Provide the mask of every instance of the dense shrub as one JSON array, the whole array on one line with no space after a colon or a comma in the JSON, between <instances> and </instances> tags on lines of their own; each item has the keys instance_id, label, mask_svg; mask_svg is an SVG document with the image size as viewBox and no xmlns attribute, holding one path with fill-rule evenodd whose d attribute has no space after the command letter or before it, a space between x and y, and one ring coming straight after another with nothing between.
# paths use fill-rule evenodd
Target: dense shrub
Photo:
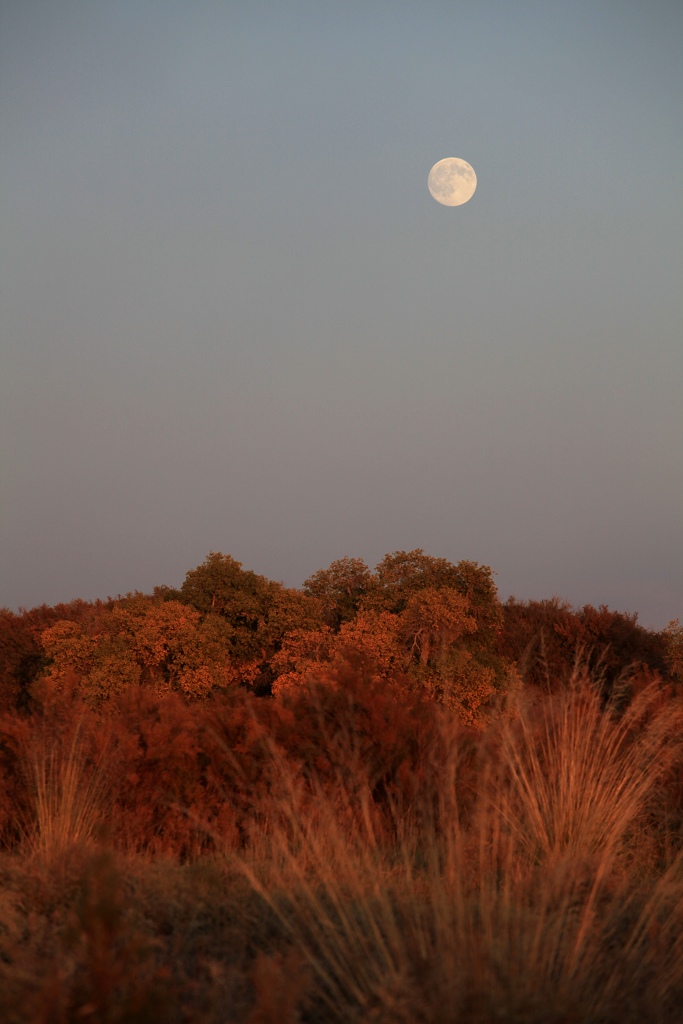
<instances>
[{"instance_id":1,"label":"dense shrub","mask_svg":"<svg viewBox=\"0 0 683 1024\"><path fill-rule=\"evenodd\" d=\"M520 602L511 597L503 606L503 625L498 642L499 653L517 663L526 683L546 688L561 685L571 676L578 658L592 671L599 672L604 681L607 693L611 691L617 681L642 665L653 672L667 675L666 644L662 634L650 631L639 625L636 616L609 610L605 605L597 609L589 605L577 609L555 597L549 600Z\"/></svg>"}]
</instances>

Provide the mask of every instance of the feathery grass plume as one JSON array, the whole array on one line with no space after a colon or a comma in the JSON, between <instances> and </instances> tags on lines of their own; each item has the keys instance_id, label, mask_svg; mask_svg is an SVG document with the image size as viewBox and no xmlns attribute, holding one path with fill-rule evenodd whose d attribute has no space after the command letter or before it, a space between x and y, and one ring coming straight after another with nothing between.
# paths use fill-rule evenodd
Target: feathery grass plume
<instances>
[{"instance_id":1,"label":"feathery grass plume","mask_svg":"<svg viewBox=\"0 0 683 1024\"><path fill-rule=\"evenodd\" d=\"M679 861L659 881L639 843L653 789L680 749L672 740L683 724L679 705L659 708L652 693L643 692L620 714L602 705L596 682L577 672L570 686L536 706L521 707L519 720L500 722L497 742L491 744L491 768L480 777L473 814L461 814L464 732L454 718L442 727L450 732L447 759L440 767L440 799L427 805L394 806L391 830L378 829L370 779L356 780L351 795L339 773L340 795L334 802L321 786L307 789L283 760L280 770L289 787L265 842L240 859L241 868L310 966L319 1020L391 1023L421 1021L442 1024L503 1019L522 1022L639 1021L677 1022L683 993L683 872Z\"/></svg>"},{"instance_id":2,"label":"feathery grass plume","mask_svg":"<svg viewBox=\"0 0 683 1024\"><path fill-rule=\"evenodd\" d=\"M509 775L508 785L502 787L501 815L507 819L530 855L548 860L564 856L614 852L632 838L642 826L647 802L664 774L681 755L680 727L682 722L680 705L672 705L661 714L658 689L653 685L640 691L626 708L618 711L619 697L604 707L600 693L600 682L577 667L567 687L526 711L505 732L502 760Z\"/></svg>"},{"instance_id":3,"label":"feathery grass plume","mask_svg":"<svg viewBox=\"0 0 683 1024\"><path fill-rule=\"evenodd\" d=\"M32 794L33 820L27 824L28 840L33 851L45 857L57 855L73 844L89 843L94 837L98 826L102 820L106 789L103 761L106 750L106 743L100 748L99 755L93 759L86 750L85 731L82 720L77 719L72 729L60 738L38 731L31 737L26 753L26 771Z\"/></svg>"}]
</instances>

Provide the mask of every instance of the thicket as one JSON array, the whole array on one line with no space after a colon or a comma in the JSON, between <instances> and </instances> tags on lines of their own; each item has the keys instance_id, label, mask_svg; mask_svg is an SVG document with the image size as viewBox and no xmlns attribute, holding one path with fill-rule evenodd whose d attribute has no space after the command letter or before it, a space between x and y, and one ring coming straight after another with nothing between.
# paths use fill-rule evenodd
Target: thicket
<instances>
[{"instance_id":1,"label":"thicket","mask_svg":"<svg viewBox=\"0 0 683 1024\"><path fill-rule=\"evenodd\" d=\"M360 559L340 559L295 591L244 570L234 559L213 552L178 589L1 615L0 644L0 1001L7 1022L144 1021L267 1024L316 1021L373 1022L678 1022L683 998L683 720L680 625L655 634L640 627L635 616L552 601L499 603L490 567L433 558L419 551L388 554L372 573Z\"/></svg>"},{"instance_id":2,"label":"thicket","mask_svg":"<svg viewBox=\"0 0 683 1024\"><path fill-rule=\"evenodd\" d=\"M35 684L50 679L58 688L68 679L94 707L134 684L162 693L175 692L193 700L241 686L262 697L281 692L344 663L351 656L369 659L378 673L452 708L471 723L484 719L491 708L506 701L512 706L522 683L546 689L560 685L572 674L577 658L601 675L608 693L631 673L646 671L672 681L683 679L681 628L676 621L660 633L647 630L637 623L637 616L589 606L577 610L556 598L544 601L499 601L491 568L467 561L454 564L418 550L387 555L372 572L361 559L344 558L317 572L298 591L246 570L230 556L212 552L200 566L188 572L180 590L159 585L150 596L138 593L96 602L80 601L16 613L0 611L0 709L29 709Z\"/></svg>"}]
</instances>

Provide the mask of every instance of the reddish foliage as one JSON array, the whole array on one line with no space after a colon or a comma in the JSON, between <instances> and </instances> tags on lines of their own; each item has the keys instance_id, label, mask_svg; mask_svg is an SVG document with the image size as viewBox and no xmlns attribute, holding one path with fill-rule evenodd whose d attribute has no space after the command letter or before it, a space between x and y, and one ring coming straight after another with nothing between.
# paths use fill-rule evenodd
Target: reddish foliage
<instances>
[{"instance_id":1,"label":"reddish foliage","mask_svg":"<svg viewBox=\"0 0 683 1024\"><path fill-rule=\"evenodd\" d=\"M93 604L77 599L69 604L61 604L51 607L46 605L16 614L6 609L0 610L0 712L14 708L27 707L30 702L30 688L36 678L46 665L45 653L40 640L42 633L58 621L81 622L91 616L101 614L111 603L97 602Z\"/></svg>"},{"instance_id":2,"label":"reddish foliage","mask_svg":"<svg viewBox=\"0 0 683 1024\"><path fill-rule=\"evenodd\" d=\"M407 686L381 678L370 661L359 658L322 671L318 682L293 690L280 700L258 698L240 689L198 703L176 694L160 695L143 686L132 687L98 712L84 705L75 686L56 692L47 685L37 692L31 716L6 713L0 719L0 843L15 847L34 812L29 760L37 750L68 751L77 737L86 771L103 773L103 808L107 842L116 848L185 859L217 846L240 847L254 833L264 833L288 801L289 786L295 785L301 812L312 813L321 791L354 830L369 813L379 834L391 835L396 811L429 815L447 789L444 771L456 771L458 812L466 817L482 778L498 757L498 731L495 721L484 731L468 729L435 703L422 699ZM683 817L683 778L678 767L663 781L657 813L659 824L678 831ZM656 690L656 700L645 703L651 715L675 697L657 676L644 671L633 677L632 695L641 690Z\"/></svg>"},{"instance_id":3,"label":"reddish foliage","mask_svg":"<svg viewBox=\"0 0 683 1024\"><path fill-rule=\"evenodd\" d=\"M555 598L551 600L520 602L511 597L503 607L504 626L498 642L498 653L518 663L526 682L546 688L561 686L571 673L578 657L582 657L589 669L603 674L609 692L619 677L640 665L666 676L665 643L660 634L649 631L637 623L637 616L612 611L604 605L597 609L589 605L577 610L568 603Z\"/></svg>"},{"instance_id":4,"label":"reddish foliage","mask_svg":"<svg viewBox=\"0 0 683 1024\"><path fill-rule=\"evenodd\" d=\"M111 843L121 848L189 857L216 844L238 845L276 816L287 785L297 786L297 798L310 806L320 788L333 802L389 819L388 807L438 800L445 765L457 766L461 792L471 792L496 735L495 718L507 696L511 714L520 684L514 662L523 670L526 682L557 689L582 655L586 669L604 681L604 697L619 693L623 702L654 686L665 703L674 695L667 687L679 671L680 626L657 634L639 627L636 617L589 606L577 610L559 600L499 605L490 567L435 559L418 550L387 555L372 574L360 559L342 559L311 577L303 594L245 571L235 559L215 553L187 576L181 592L158 587L153 597L138 594L94 604L83 602L0 615L0 843L15 845L37 809L30 764L41 753L66 758L78 742L78 765L102 776L107 827ZM681 815L680 782L673 778L663 797L673 816ZM272 688L278 699L257 699L249 690L265 694ZM487 730L471 733L462 722Z\"/></svg>"},{"instance_id":5,"label":"reddish foliage","mask_svg":"<svg viewBox=\"0 0 683 1024\"><path fill-rule=\"evenodd\" d=\"M55 691L45 684L30 718L9 712L0 718L0 839L13 846L21 836L19 823L32 817L32 789L26 762L37 745L66 751L77 734L88 770L103 772L107 840L118 848L187 857L219 844L238 845L277 812L287 780L296 779L306 802L321 788L333 801L365 796L380 814L387 810L390 801L407 806L419 793L421 801L438 794L440 771L454 734L439 727L443 712L432 702L424 701L397 683L388 684L374 673L369 663L360 660L354 665L346 663L311 687L300 689L281 701L260 699L240 689L203 702L187 701L177 694L160 695L142 686L132 687L97 713L83 704L76 689ZM471 750L477 745L472 733Z\"/></svg>"}]
</instances>

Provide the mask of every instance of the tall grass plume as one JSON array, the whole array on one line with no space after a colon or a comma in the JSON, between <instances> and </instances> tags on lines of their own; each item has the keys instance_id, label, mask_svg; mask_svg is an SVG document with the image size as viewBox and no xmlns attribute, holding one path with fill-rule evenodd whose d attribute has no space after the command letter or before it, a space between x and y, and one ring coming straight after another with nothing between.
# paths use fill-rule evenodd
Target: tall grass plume
<instances>
[{"instance_id":1,"label":"tall grass plume","mask_svg":"<svg viewBox=\"0 0 683 1024\"><path fill-rule=\"evenodd\" d=\"M537 705L522 706L518 720L501 722L478 777L475 804L463 815L459 793L465 771L466 732L450 720L449 762L433 767L441 781L437 800L405 811L394 804L384 828L375 819L370 788L333 802L321 789L311 807L294 773L267 854L241 857L241 868L308 963L317 985L318 1020L377 1022L468 1022L504 1020L531 1022L678 1020L683 998L683 864L675 859L662 874L649 862L650 846L641 843L657 788L680 751L681 708L658 708L655 692L642 692L625 711L604 706L597 686L578 672L567 690Z\"/></svg>"},{"instance_id":2,"label":"tall grass plume","mask_svg":"<svg viewBox=\"0 0 683 1024\"><path fill-rule=\"evenodd\" d=\"M100 758L94 760L86 748L86 737L79 721L69 735L58 737L34 736L27 752L26 769L32 800L32 820L26 823L27 837L31 850L44 857L57 855L75 844L85 844L91 842L103 820L104 805L107 786Z\"/></svg>"}]
</instances>

